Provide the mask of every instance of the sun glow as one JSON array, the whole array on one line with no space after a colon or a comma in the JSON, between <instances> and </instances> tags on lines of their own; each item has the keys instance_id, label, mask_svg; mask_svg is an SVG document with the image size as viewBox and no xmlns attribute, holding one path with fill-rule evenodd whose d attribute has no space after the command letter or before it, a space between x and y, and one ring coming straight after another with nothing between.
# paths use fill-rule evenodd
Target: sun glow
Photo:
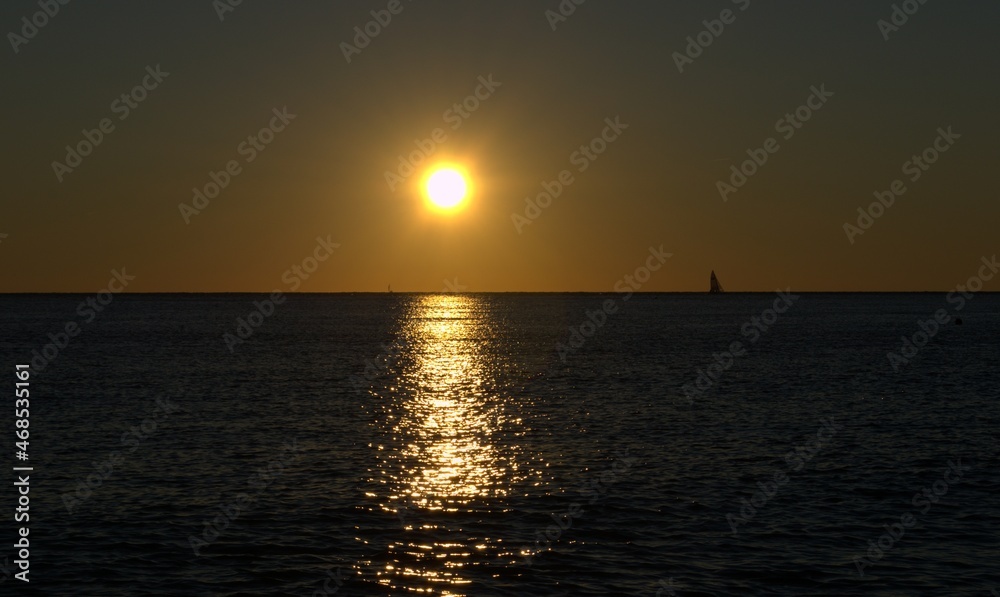
<instances>
[{"instance_id":1,"label":"sun glow","mask_svg":"<svg viewBox=\"0 0 1000 597\"><path fill-rule=\"evenodd\" d=\"M426 194L430 203L439 210L448 211L454 211L463 204L468 194L468 184L463 173L453 167L443 167L435 170L428 176L425 185Z\"/></svg>"}]
</instances>

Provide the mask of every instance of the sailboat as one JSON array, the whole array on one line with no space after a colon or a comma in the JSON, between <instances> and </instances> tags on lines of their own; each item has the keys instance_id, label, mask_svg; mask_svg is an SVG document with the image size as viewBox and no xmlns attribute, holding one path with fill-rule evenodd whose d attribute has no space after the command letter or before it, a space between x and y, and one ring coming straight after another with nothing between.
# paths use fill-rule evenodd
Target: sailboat
<instances>
[{"instance_id":1,"label":"sailboat","mask_svg":"<svg viewBox=\"0 0 1000 597\"><path fill-rule=\"evenodd\" d=\"M709 293L723 293L724 291L713 269L710 278L710 288Z\"/></svg>"}]
</instances>

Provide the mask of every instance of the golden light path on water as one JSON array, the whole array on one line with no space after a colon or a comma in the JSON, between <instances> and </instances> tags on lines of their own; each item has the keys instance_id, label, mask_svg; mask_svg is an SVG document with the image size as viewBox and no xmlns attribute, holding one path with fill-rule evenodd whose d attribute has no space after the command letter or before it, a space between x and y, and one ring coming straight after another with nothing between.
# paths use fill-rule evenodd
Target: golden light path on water
<instances>
[{"instance_id":1,"label":"golden light path on water","mask_svg":"<svg viewBox=\"0 0 1000 597\"><path fill-rule=\"evenodd\" d=\"M504 370L503 350L496 350L495 341L503 332L482 298L464 295L415 296L400 321L400 344L405 347L399 358L397 378L380 395L380 423L387 441L377 447L377 492L368 496L379 500L379 509L393 516L400 529L387 549L388 563L378 573L378 582L399 593L465 595L471 581L463 577L463 568L509 556L517 546L505 545L501 537L470 533L466 526L502 512L513 483L524 480L526 464L514 438L525 433L520 418L507 412L510 397L498 394L494 381Z\"/></svg>"}]
</instances>

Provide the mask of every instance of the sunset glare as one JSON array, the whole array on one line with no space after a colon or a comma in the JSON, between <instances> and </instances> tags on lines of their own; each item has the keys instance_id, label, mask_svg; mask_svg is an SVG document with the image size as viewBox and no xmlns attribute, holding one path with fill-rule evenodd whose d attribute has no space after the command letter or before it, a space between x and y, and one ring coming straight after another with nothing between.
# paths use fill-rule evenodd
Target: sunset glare
<instances>
[{"instance_id":1,"label":"sunset glare","mask_svg":"<svg viewBox=\"0 0 1000 597\"><path fill-rule=\"evenodd\" d=\"M468 186L464 176L458 171L452 168L442 168L433 172L428 178L426 185L426 194L432 205L439 209L449 211L458 208L466 198Z\"/></svg>"}]
</instances>

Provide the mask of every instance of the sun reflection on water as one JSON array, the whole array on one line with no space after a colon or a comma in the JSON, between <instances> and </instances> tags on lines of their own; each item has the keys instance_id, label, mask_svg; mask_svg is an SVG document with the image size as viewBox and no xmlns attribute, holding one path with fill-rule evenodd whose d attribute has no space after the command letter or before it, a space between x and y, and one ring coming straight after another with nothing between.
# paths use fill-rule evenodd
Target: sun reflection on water
<instances>
[{"instance_id":1,"label":"sun reflection on water","mask_svg":"<svg viewBox=\"0 0 1000 597\"><path fill-rule=\"evenodd\" d=\"M393 518L398 530L387 547L385 568L375 570L379 583L395 592L450 595L464 595L471 581L463 577L461 569L510 556L501 537L474 534L468 529L492 515L504 512L512 486L524 478L524 459L514 438L524 434L522 421L508 410L509 397L497 391L494 380L504 365L503 353L490 343L500 332L483 299L466 295L435 295L414 298L400 324L400 343L406 347L393 380L378 397L379 429L384 442L374 447L378 462L370 480L375 489L370 495L378 502L378 510Z\"/></svg>"}]
</instances>

